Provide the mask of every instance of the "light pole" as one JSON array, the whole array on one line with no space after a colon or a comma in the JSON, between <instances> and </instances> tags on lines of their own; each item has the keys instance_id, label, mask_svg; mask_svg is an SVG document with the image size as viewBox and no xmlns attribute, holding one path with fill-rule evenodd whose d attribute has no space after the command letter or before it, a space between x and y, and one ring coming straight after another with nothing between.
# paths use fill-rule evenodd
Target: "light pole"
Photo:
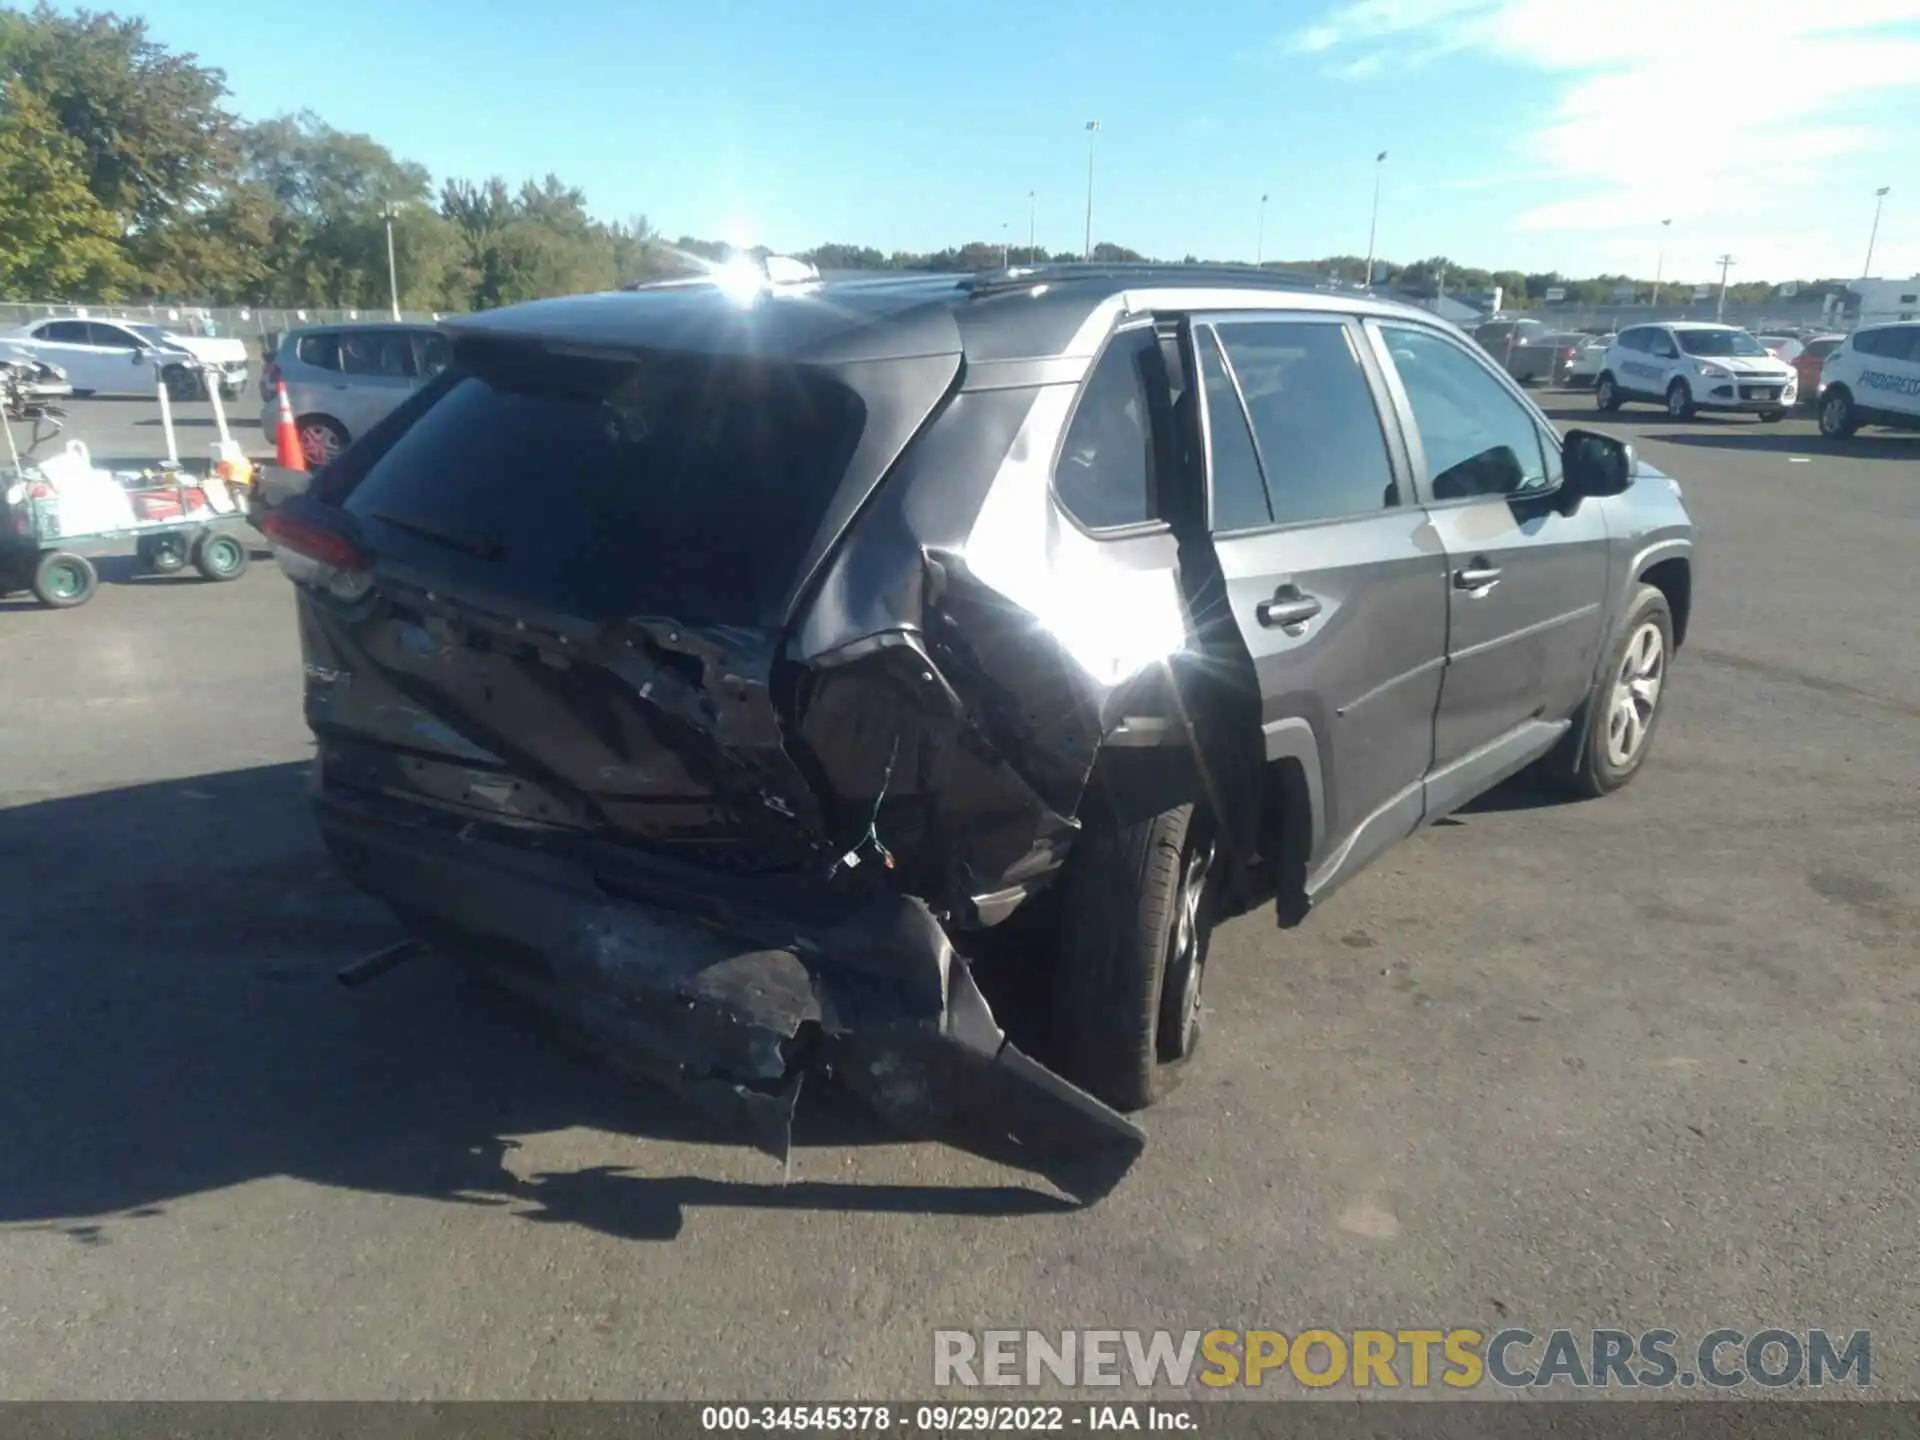
<instances>
[{"instance_id":1,"label":"light pole","mask_svg":"<svg viewBox=\"0 0 1920 1440\"><path fill-rule=\"evenodd\" d=\"M1002 256L1002 271L1010 267L1010 248L1009 223L1003 221L1001 227L1003 233Z\"/></svg>"},{"instance_id":2,"label":"light pole","mask_svg":"<svg viewBox=\"0 0 1920 1440\"><path fill-rule=\"evenodd\" d=\"M1875 244L1877 240L1877 230L1885 197L1890 192L1890 187L1884 186L1876 190L1876 204L1866 259L1862 274L1863 279L1870 278L1872 257Z\"/></svg>"},{"instance_id":3,"label":"light pole","mask_svg":"<svg viewBox=\"0 0 1920 1440\"><path fill-rule=\"evenodd\" d=\"M1372 209L1370 218L1368 252L1365 288L1370 291L1373 284L1375 253L1375 243L1381 179L1381 167L1386 159L1388 152L1383 150L1377 154Z\"/></svg>"},{"instance_id":4,"label":"light pole","mask_svg":"<svg viewBox=\"0 0 1920 1440\"><path fill-rule=\"evenodd\" d=\"M1669 218L1661 221L1662 233L1656 268L1656 280L1653 288L1652 305L1658 307L1663 274L1665 245L1667 241L1668 229L1673 221Z\"/></svg>"},{"instance_id":5,"label":"light pole","mask_svg":"<svg viewBox=\"0 0 1920 1440\"><path fill-rule=\"evenodd\" d=\"M1027 263L1031 265L1037 263L1037 257L1035 252L1036 238L1036 213L1037 207L1036 192L1030 188L1027 196L1029 203L1029 234L1027 252Z\"/></svg>"},{"instance_id":6,"label":"light pole","mask_svg":"<svg viewBox=\"0 0 1920 1440\"><path fill-rule=\"evenodd\" d=\"M1086 122L1085 129L1088 134L1088 165L1085 228L1083 247L1083 261L1091 261L1092 240L1091 242L1094 188L1094 165L1097 136L1100 130L1100 120L1094 119Z\"/></svg>"},{"instance_id":7,"label":"light pole","mask_svg":"<svg viewBox=\"0 0 1920 1440\"><path fill-rule=\"evenodd\" d=\"M1716 323L1723 322L1728 284L1728 273L1735 260L1730 254L1723 254L1717 261L1723 271L1716 310Z\"/></svg>"},{"instance_id":8,"label":"light pole","mask_svg":"<svg viewBox=\"0 0 1920 1440\"><path fill-rule=\"evenodd\" d=\"M1256 248L1256 269L1262 265L1264 253L1264 216L1269 197L1267 193L1262 193L1259 202L1259 215Z\"/></svg>"},{"instance_id":9,"label":"light pole","mask_svg":"<svg viewBox=\"0 0 1920 1440\"><path fill-rule=\"evenodd\" d=\"M401 317L397 286L397 271L396 267L393 228L397 213L392 205L388 204L383 208L382 217L384 222L389 275L391 314L394 321L399 321Z\"/></svg>"}]
</instances>

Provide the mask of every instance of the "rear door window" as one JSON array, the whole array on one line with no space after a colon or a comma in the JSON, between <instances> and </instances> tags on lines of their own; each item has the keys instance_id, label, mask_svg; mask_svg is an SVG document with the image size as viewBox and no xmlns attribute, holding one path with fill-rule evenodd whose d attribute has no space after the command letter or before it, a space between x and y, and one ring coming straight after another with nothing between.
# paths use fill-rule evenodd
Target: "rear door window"
<instances>
[{"instance_id":1,"label":"rear door window","mask_svg":"<svg viewBox=\"0 0 1920 1440\"><path fill-rule=\"evenodd\" d=\"M339 347L339 368L345 374L391 378L411 377L415 372L415 364L408 332L394 330L342 331Z\"/></svg>"},{"instance_id":2,"label":"rear door window","mask_svg":"<svg viewBox=\"0 0 1920 1440\"><path fill-rule=\"evenodd\" d=\"M92 344L86 322L76 321L58 321L42 326L36 333L36 338L48 342L66 344Z\"/></svg>"},{"instance_id":3,"label":"rear door window","mask_svg":"<svg viewBox=\"0 0 1920 1440\"><path fill-rule=\"evenodd\" d=\"M865 426L865 405L845 383L821 370L737 359L655 354L624 363L554 355L521 345L496 345L465 359L446 391L374 461L344 502L377 551L473 585L595 621L649 613L695 623L774 624Z\"/></svg>"},{"instance_id":4,"label":"rear door window","mask_svg":"<svg viewBox=\"0 0 1920 1440\"><path fill-rule=\"evenodd\" d=\"M415 341L418 351L418 371L422 377L431 378L447 368L451 361L451 345L445 336L437 332L416 332Z\"/></svg>"},{"instance_id":5,"label":"rear door window","mask_svg":"<svg viewBox=\"0 0 1920 1440\"><path fill-rule=\"evenodd\" d=\"M1377 511L1396 503L1397 497L1379 414L1348 325L1336 322L1247 320L1218 322L1217 330L1249 415L1275 524L1333 520Z\"/></svg>"},{"instance_id":6,"label":"rear door window","mask_svg":"<svg viewBox=\"0 0 1920 1440\"><path fill-rule=\"evenodd\" d=\"M295 353L301 363L320 369L335 371L340 369L339 348L340 335L330 331L299 336L296 342Z\"/></svg>"},{"instance_id":7,"label":"rear door window","mask_svg":"<svg viewBox=\"0 0 1920 1440\"><path fill-rule=\"evenodd\" d=\"M1195 332L1204 395L1209 451L1212 508L1211 527L1218 532L1266 526L1273 522L1264 480L1242 401L1211 328L1203 327Z\"/></svg>"}]
</instances>

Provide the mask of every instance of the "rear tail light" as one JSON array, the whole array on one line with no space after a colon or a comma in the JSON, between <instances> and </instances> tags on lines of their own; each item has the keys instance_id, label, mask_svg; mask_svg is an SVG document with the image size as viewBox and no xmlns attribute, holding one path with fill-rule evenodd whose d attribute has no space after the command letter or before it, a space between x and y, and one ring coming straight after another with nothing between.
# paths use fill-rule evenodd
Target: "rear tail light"
<instances>
[{"instance_id":1,"label":"rear tail light","mask_svg":"<svg viewBox=\"0 0 1920 1440\"><path fill-rule=\"evenodd\" d=\"M1563 351L1563 358L1569 360L1574 359L1578 353L1576 349L1569 347Z\"/></svg>"},{"instance_id":2,"label":"rear tail light","mask_svg":"<svg viewBox=\"0 0 1920 1440\"><path fill-rule=\"evenodd\" d=\"M272 511L259 520L259 528L270 541L283 572L297 584L324 591L348 603L364 598L373 585L369 557L349 540L331 530L282 511Z\"/></svg>"}]
</instances>

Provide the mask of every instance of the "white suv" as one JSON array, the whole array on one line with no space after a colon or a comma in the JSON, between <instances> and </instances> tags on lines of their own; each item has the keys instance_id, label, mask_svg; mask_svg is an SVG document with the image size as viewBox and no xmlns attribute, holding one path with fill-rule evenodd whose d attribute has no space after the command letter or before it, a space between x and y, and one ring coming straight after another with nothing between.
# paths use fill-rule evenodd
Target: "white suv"
<instances>
[{"instance_id":1,"label":"white suv","mask_svg":"<svg viewBox=\"0 0 1920 1440\"><path fill-rule=\"evenodd\" d=\"M1867 327L1856 331L1828 355L1821 370L1820 431L1829 438L1844 439L1861 425L1880 425L1905 429L1920 429L1920 322Z\"/></svg>"},{"instance_id":2,"label":"white suv","mask_svg":"<svg viewBox=\"0 0 1920 1440\"><path fill-rule=\"evenodd\" d=\"M1779 421L1796 402L1798 377L1793 367L1771 355L1754 337L1738 327L1705 323L1670 322L1631 327L1619 333L1605 355L1595 387L1598 409L1612 412L1629 400L1649 400L1664 404L1671 418L1684 421L1697 410L1754 412L1767 422Z\"/></svg>"}]
</instances>

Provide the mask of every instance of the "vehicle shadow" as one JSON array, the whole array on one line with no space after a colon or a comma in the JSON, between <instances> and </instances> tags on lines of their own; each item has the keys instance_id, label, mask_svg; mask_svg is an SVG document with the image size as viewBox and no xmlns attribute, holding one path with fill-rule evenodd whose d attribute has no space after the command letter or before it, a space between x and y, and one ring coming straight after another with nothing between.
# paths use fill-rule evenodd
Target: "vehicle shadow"
<instances>
[{"instance_id":1,"label":"vehicle shadow","mask_svg":"<svg viewBox=\"0 0 1920 1440\"><path fill-rule=\"evenodd\" d=\"M1025 1185L935 1186L784 1182L777 1162L754 1153L769 1182L636 1173L606 1166L532 1175L509 1163L520 1137L585 1127L659 1143L747 1144L680 1102L589 1057L526 1008L467 978L454 962L430 955L361 990L337 985L336 967L398 938L395 922L336 874L305 816L305 765L281 764L0 809L0 866L14 901L0 915L0 997L10 1032L0 1051L0 1128L13 1161L0 1170L0 1224L58 1230L85 1244L109 1243L181 1198L266 1177L506 1210L533 1223L579 1225L624 1239L671 1240L691 1205L1011 1217L1070 1211L1072 1203ZM792 1134L798 1169L808 1148L894 1142L897 1135L836 1091L805 1091Z\"/></svg>"},{"instance_id":2,"label":"vehicle shadow","mask_svg":"<svg viewBox=\"0 0 1920 1440\"><path fill-rule=\"evenodd\" d=\"M1920 436L1857 434L1844 441L1830 441L1817 434L1791 434L1770 430L1760 432L1731 432L1724 434L1687 433L1661 437L1669 444L1760 453L1794 453L1819 458L1920 459Z\"/></svg>"}]
</instances>

